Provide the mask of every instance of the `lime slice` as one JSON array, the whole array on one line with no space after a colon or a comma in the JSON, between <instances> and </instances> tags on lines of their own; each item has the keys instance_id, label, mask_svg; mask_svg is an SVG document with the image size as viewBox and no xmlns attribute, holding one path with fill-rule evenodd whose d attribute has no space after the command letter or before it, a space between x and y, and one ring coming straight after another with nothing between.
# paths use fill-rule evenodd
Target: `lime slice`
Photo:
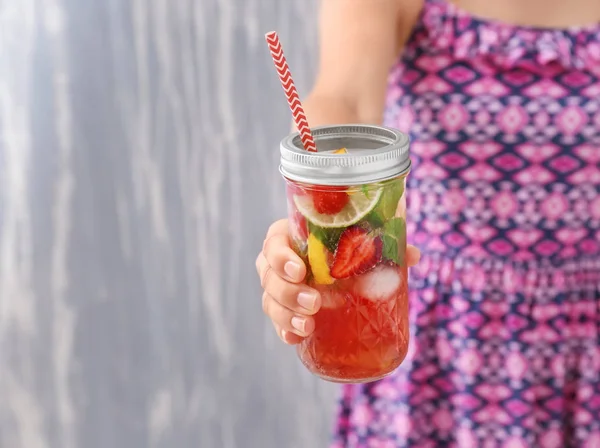
<instances>
[{"instance_id":1,"label":"lime slice","mask_svg":"<svg viewBox=\"0 0 600 448\"><path fill-rule=\"evenodd\" d=\"M315 209L311 195L306 195L294 196L294 202L299 212L308 220L319 227L326 228L341 228L350 226L357 223L372 211L379 201L382 193L381 189L366 191L354 191L349 194L350 198L347 205L338 213L333 215L323 214L318 213Z\"/></svg>"}]
</instances>

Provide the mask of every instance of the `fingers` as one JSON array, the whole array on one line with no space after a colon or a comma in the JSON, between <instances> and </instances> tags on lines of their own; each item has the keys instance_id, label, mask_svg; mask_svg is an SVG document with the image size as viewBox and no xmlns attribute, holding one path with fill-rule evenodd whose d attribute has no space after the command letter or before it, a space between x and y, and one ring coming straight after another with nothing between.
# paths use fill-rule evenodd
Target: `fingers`
<instances>
[{"instance_id":1,"label":"fingers","mask_svg":"<svg viewBox=\"0 0 600 448\"><path fill-rule=\"evenodd\" d=\"M288 220L285 219L274 222L270 227L263 245L263 253L270 267L281 277L294 283L298 283L302 282L306 274L306 268L302 260L293 250L290 246L288 234Z\"/></svg>"},{"instance_id":2,"label":"fingers","mask_svg":"<svg viewBox=\"0 0 600 448\"><path fill-rule=\"evenodd\" d=\"M299 284L291 283L280 277L269 264L263 254L259 254L256 262L257 266L257 270L261 279L261 285L265 292L275 298L280 304L289 309L300 314L312 315L316 313L321 306L321 297L317 291L303 284Z\"/></svg>"},{"instance_id":3,"label":"fingers","mask_svg":"<svg viewBox=\"0 0 600 448\"><path fill-rule=\"evenodd\" d=\"M262 300L263 311L272 321L278 335L284 343L292 345L298 344L307 336L313 333L315 326L313 315L321 308L322 299L317 291L302 283L306 275L306 267L303 261L290 246L288 234L288 220L284 219L276 222L270 227L264 242L262 250L256 260L256 267L264 292ZM420 258L420 251L415 247L409 244L406 254L407 266L412 267L418 263Z\"/></svg>"},{"instance_id":4,"label":"fingers","mask_svg":"<svg viewBox=\"0 0 600 448\"><path fill-rule=\"evenodd\" d=\"M309 316L316 313L321 305L321 299L318 292L306 286L288 282L279 276L269 264L262 252L256 260L256 267L261 279L261 283L265 291L262 298L262 305L264 313L271 319L281 340L287 344L294 345L299 343L314 331L314 319Z\"/></svg>"},{"instance_id":5,"label":"fingers","mask_svg":"<svg viewBox=\"0 0 600 448\"><path fill-rule=\"evenodd\" d=\"M293 333L283 330L279 325L274 323L274 326L277 334L283 342L289 345L296 345L303 341L305 338Z\"/></svg>"},{"instance_id":6,"label":"fingers","mask_svg":"<svg viewBox=\"0 0 600 448\"><path fill-rule=\"evenodd\" d=\"M263 252L260 252L257 258L255 263L258 275L259 275L261 286L263 289L268 282L271 275L274 275L274 272L265 257Z\"/></svg>"},{"instance_id":7,"label":"fingers","mask_svg":"<svg viewBox=\"0 0 600 448\"><path fill-rule=\"evenodd\" d=\"M312 317L297 313L285 307L265 291L262 298L262 302L263 310L267 316L269 316L274 323L282 340L287 341L286 333L291 333L303 337L310 335L314 330L315 325Z\"/></svg>"},{"instance_id":8,"label":"fingers","mask_svg":"<svg viewBox=\"0 0 600 448\"><path fill-rule=\"evenodd\" d=\"M421 254L419 250L419 249L414 246L410 245L408 245L406 255L407 255L406 259L407 261L408 267L412 267L416 265L419 262Z\"/></svg>"}]
</instances>

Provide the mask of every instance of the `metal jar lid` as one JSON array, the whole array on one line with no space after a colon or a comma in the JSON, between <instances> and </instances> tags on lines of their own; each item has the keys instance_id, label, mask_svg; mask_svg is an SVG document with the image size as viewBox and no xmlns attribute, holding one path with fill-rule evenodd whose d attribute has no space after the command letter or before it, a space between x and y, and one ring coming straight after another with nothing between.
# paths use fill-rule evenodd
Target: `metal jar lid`
<instances>
[{"instance_id":1,"label":"metal jar lid","mask_svg":"<svg viewBox=\"0 0 600 448\"><path fill-rule=\"evenodd\" d=\"M319 185L355 185L371 183L386 180L408 172L411 165L409 154L409 137L395 129L370 125L338 125L311 128L318 152L308 152L304 150L298 133L292 134L282 140L280 147L281 156L280 169L283 176L295 181ZM332 152L341 148L346 148L348 154L333 154Z\"/></svg>"}]
</instances>

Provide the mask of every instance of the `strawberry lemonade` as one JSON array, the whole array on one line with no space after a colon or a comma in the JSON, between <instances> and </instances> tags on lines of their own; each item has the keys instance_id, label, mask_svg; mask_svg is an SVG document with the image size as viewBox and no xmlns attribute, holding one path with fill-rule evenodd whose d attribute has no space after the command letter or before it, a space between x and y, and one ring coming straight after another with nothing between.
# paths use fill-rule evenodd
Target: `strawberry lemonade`
<instances>
[{"instance_id":1,"label":"strawberry lemonade","mask_svg":"<svg viewBox=\"0 0 600 448\"><path fill-rule=\"evenodd\" d=\"M304 260L309 270L305 282L320 292L323 306L315 316L315 332L298 346L299 358L309 370L324 379L337 382L368 382L387 376L404 360L408 347L408 300L406 263L405 180L410 168L407 137L398 131L376 126L350 125L315 128L313 134L319 151L315 153L305 153L296 134L284 139L281 146L281 172L286 180L291 242L295 250Z\"/></svg>"}]
</instances>

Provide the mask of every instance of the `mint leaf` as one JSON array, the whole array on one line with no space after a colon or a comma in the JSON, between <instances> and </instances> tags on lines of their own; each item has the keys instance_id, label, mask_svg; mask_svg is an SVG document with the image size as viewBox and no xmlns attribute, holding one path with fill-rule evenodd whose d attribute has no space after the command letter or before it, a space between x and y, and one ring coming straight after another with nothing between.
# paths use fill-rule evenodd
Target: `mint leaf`
<instances>
[{"instance_id":1,"label":"mint leaf","mask_svg":"<svg viewBox=\"0 0 600 448\"><path fill-rule=\"evenodd\" d=\"M376 209L377 211L384 220L389 219L394 217L399 202L404 192L404 179L397 179L385 184L383 187L383 192Z\"/></svg>"},{"instance_id":2,"label":"mint leaf","mask_svg":"<svg viewBox=\"0 0 600 448\"><path fill-rule=\"evenodd\" d=\"M396 239L388 235L382 235L383 247L383 252L382 254L385 259L392 261L400 266L400 259L398 247L398 243Z\"/></svg>"},{"instance_id":3,"label":"mint leaf","mask_svg":"<svg viewBox=\"0 0 600 448\"><path fill-rule=\"evenodd\" d=\"M385 223L383 227L383 233L382 237L383 245L383 257L388 260L392 261L400 266L404 266L405 260L406 234L406 226L403 218L392 218Z\"/></svg>"},{"instance_id":4,"label":"mint leaf","mask_svg":"<svg viewBox=\"0 0 600 448\"><path fill-rule=\"evenodd\" d=\"M370 192L369 188L367 184L363 184L362 186L361 184L361 190L364 195L369 199L370 197Z\"/></svg>"},{"instance_id":5,"label":"mint leaf","mask_svg":"<svg viewBox=\"0 0 600 448\"><path fill-rule=\"evenodd\" d=\"M324 228L317 226L310 222L309 221L308 226L309 232L319 239L330 252L334 253L337 247L340 238L345 228Z\"/></svg>"},{"instance_id":6,"label":"mint leaf","mask_svg":"<svg viewBox=\"0 0 600 448\"><path fill-rule=\"evenodd\" d=\"M392 218L387 221L384 225L384 232L389 235L397 239L405 235L406 231L405 226L405 222L403 218Z\"/></svg>"},{"instance_id":7,"label":"mint leaf","mask_svg":"<svg viewBox=\"0 0 600 448\"><path fill-rule=\"evenodd\" d=\"M377 209L376 209L372 211L365 217L365 221L368 222L371 227L371 228L375 229L379 228L383 226L385 222L384 220L377 211Z\"/></svg>"},{"instance_id":8,"label":"mint leaf","mask_svg":"<svg viewBox=\"0 0 600 448\"><path fill-rule=\"evenodd\" d=\"M404 192L404 179L396 179L382 184L383 192L376 206L365 218L371 228L376 229L381 228L387 220L394 218L399 202Z\"/></svg>"}]
</instances>

